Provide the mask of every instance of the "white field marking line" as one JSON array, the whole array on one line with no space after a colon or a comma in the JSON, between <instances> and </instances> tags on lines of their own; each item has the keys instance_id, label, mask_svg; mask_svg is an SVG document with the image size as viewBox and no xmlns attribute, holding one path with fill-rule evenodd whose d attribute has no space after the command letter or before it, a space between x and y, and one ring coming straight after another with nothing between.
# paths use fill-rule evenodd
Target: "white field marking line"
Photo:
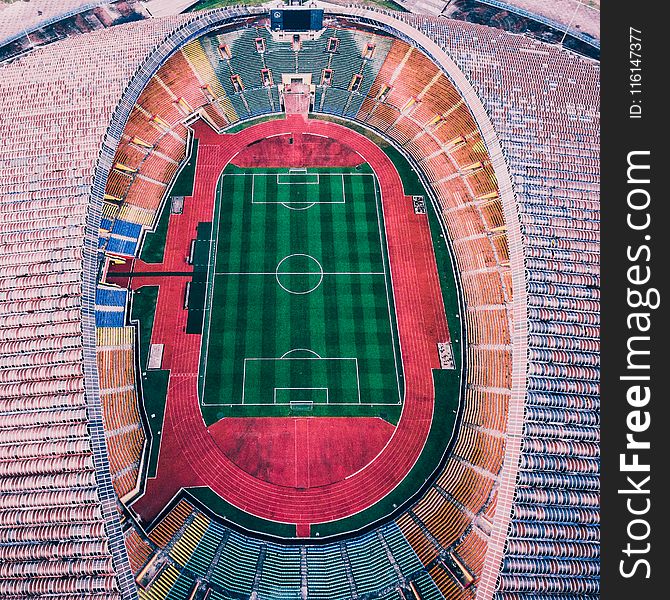
<instances>
[{"instance_id":1,"label":"white field marking line","mask_svg":"<svg viewBox=\"0 0 670 600\"><path fill-rule=\"evenodd\" d=\"M206 406L205 399L205 393L207 364L209 348L209 341L211 326L211 310L213 299L214 284L216 275L216 251L218 240L218 233L220 221L223 186L223 182L225 175L222 175L217 183L215 194L214 214L216 218L212 220L216 222L212 227L209 252L210 252L208 264L206 296L209 302L208 307L205 307L205 318L207 321L205 344L204 361L202 365L202 372L200 375L202 378L202 397L200 401L201 406ZM214 252L211 251L214 246Z\"/></svg>"},{"instance_id":2,"label":"white field marking line","mask_svg":"<svg viewBox=\"0 0 670 600\"><path fill-rule=\"evenodd\" d=\"M330 404L330 406L354 407L390 407L397 406L397 404L373 403L360 403L352 402L348 403L339 402ZM202 406L211 407L220 407L229 408L242 406L240 403L218 403L216 404L206 404ZM244 406L251 407L267 407L274 406L274 404L268 403L251 403L247 402L242 405ZM317 406L324 406L326 405L317 404ZM367 417L370 418L380 418L378 417Z\"/></svg>"},{"instance_id":3,"label":"white field marking line","mask_svg":"<svg viewBox=\"0 0 670 600\"><path fill-rule=\"evenodd\" d=\"M318 187L320 184L320 173L314 173L310 174L317 176L317 182L280 182L280 176L291 176L287 173L254 173L252 176L252 204L271 205L275 205L279 204L293 210L306 210L317 204L346 204L346 198L343 194L342 200L330 201L315 201L311 200L299 201L285 200L287 201L273 200L256 200L255 189L254 183L256 176L267 176L275 175L277 179L277 185L314 185ZM338 174L343 178L345 174ZM290 205L298 205L295 207Z\"/></svg>"},{"instance_id":4,"label":"white field marking line","mask_svg":"<svg viewBox=\"0 0 670 600\"><path fill-rule=\"evenodd\" d=\"M244 402L245 397L246 383L246 358L243 364L243 369L242 396L242 400L241 404L245 406L245 400Z\"/></svg>"},{"instance_id":5,"label":"white field marking line","mask_svg":"<svg viewBox=\"0 0 670 600\"><path fill-rule=\"evenodd\" d=\"M280 357L247 357L243 360L248 361L288 361L311 360L319 360L324 361L337 360L341 360L358 361L357 357L322 357L318 356L302 357L287 357L284 356ZM294 350L288 351L293 352Z\"/></svg>"},{"instance_id":6,"label":"white field marking line","mask_svg":"<svg viewBox=\"0 0 670 600\"><path fill-rule=\"evenodd\" d=\"M382 259L384 267L384 273L386 276L386 263L388 261L389 276L392 280L392 273L390 269L390 256L388 248L388 242L386 242L386 261L384 259L384 243L385 235L381 235L386 229L382 230L382 226L383 219L380 218L380 205L383 214L383 202L378 191L377 179L374 186L376 210L377 214L380 243L380 248L382 255ZM384 278L385 283L389 321L389 325L391 333L397 385L398 393L398 404L404 404L401 394L400 386L398 362L395 343L395 329L393 325L392 312L390 306L390 298L388 286L388 277ZM398 336L398 347L402 353L399 335Z\"/></svg>"},{"instance_id":7,"label":"white field marking line","mask_svg":"<svg viewBox=\"0 0 670 600\"><path fill-rule=\"evenodd\" d=\"M241 405L246 405L245 401L246 383L246 371L247 359L245 358L243 362L243 377L242 394L242 398Z\"/></svg>"},{"instance_id":8,"label":"white field marking line","mask_svg":"<svg viewBox=\"0 0 670 600\"><path fill-rule=\"evenodd\" d=\"M320 173L287 173L276 173L277 181L277 185L320 185ZM311 176L316 175L316 181L295 182L291 182L290 179L297 176L306 176L309 175ZM280 178L285 176L289 181L281 181Z\"/></svg>"},{"instance_id":9,"label":"white field marking line","mask_svg":"<svg viewBox=\"0 0 670 600\"><path fill-rule=\"evenodd\" d=\"M361 395L360 384L359 369L358 360L359 359L355 358L356 377L357 383L358 399L358 403L360 406L361 402Z\"/></svg>"},{"instance_id":10,"label":"white field marking line","mask_svg":"<svg viewBox=\"0 0 670 600\"><path fill-rule=\"evenodd\" d=\"M326 393L326 400L325 405L329 404L329 387L274 387L273 390L273 404L277 405L277 391L290 390L324 390ZM290 405L291 401L287 402L279 403L281 405ZM292 401L295 402L304 403L307 401L296 401ZM316 404L324 404L322 403L315 403ZM306 402L313 402L311 400Z\"/></svg>"},{"instance_id":11,"label":"white field marking line","mask_svg":"<svg viewBox=\"0 0 670 600\"><path fill-rule=\"evenodd\" d=\"M313 182L304 181L302 182L293 182L287 181L283 182L278 180L276 185L305 185L316 186L320 185L319 181ZM281 174L286 176L288 174ZM279 174L277 174L279 179Z\"/></svg>"},{"instance_id":12,"label":"white field marking line","mask_svg":"<svg viewBox=\"0 0 670 600\"><path fill-rule=\"evenodd\" d=\"M224 173L224 177L248 177L249 175L256 176L264 176L287 175L289 173L263 172L256 172L252 173L246 172L240 173ZM357 177L374 177L374 173L362 173L340 172L329 172L325 173L312 173L319 175L323 174L330 176Z\"/></svg>"},{"instance_id":13,"label":"white field marking line","mask_svg":"<svg viewBox=\"0 0 670 600\"><path fill-rule=\"evenodd\" d=\"M252 204L264 204L275 205L279 204L289 207L286 205L310 205L310 207L316 204L324 205L339 204L346 204L346 199L344 198L340 201L311 201L313 200L305 201L299 201L297 200L293 201L289 200L285 201L257 201L252 198ZM294 185L300 185L299 183Z\"/></svg>"},{"instance_id":14,"label":"white field marking line","mask_svg":"<svg viewBox=\"0 0 670 600\"><path fill-rule=\"evenodd\" d=\"M324 270L323 275L338 276L382 276L387 274L384 272L325 272ZM215 276L241 276L245 275L254 276L276 276L276 271L274 272L215 272ZM282 272L281 275L318 275L318 273L298 272Z\"/></svg>"},{"instance_id":15,"label":"white field marking line","mask_svg":"<svg viewBox=\"0 0 670 600\"><path fill-rule=\"evenodd\" d=\"M322 266L318 260L312 256L308 254L302 253L293 253L286 256L279 262L275 271L277 274L279 267L283 262L290 258L297 256L301 256L310 259L319 265L320 273L323 273L323 269ZM288 272L284 272L283 274L288 274ZM311 273L303 273L306 274L313 274ZM312 273L315 274L317 273Z\"/></svg>"},{"instance_id":16,"label":"white field marking line","mask_svg":"<svg viewBox=\"0 0 670 600\"><path fill-rule=\"evenodd\" d=\"M388 441L381 450L366 464L361 467L356 471L344 477L344 479L347 480L354 477L359 473L363 471L369 467L373 463L384 453L389 443ZM377 419L383 422L389 423L378 416L376 417L372 417L373 419ZM397 429L397 425L394 426L394 431L389 440L394 436ZM393 406L391 405L385 405L388 406Z\"/></svg>"},{"instance_id":17,"label":"white field marking line","mask_svg":"<svg viewBox=\"0 0 670 600\"><path fill-rule=\"evenodd\" d=\"M323 280L324 275L321 272L319 280L316 285L307 290L303 291L298 291L292 290L286 287L281 283L278 275L276 276L276 280L281 289L285 291L286 293L294 295L306 295L311 293L317 290L320 286ZM287 272L283 274L288 274Z\"/></svg>"},{"instance_id":18,"label":"white field marking line","mask_svg":"<svg viewBox=\"0 0 670 600\"><path fill-rule=\"evenodd\" d=\"M288 355L294 352L302 351L304 352L308 352L314 355L314 359L315 358L321 359L322 357L316 352L310 349L306 348L295 348L288 351L281 356L280 359L284 359L288 358ZM305 358L309 358L307 357L302 357Z\"/></svg>"},{"instance_id":19,"label":"white field marking line","mask_svg":"<svg viewBox=\"0 0 670 600\"><path fill-rule=\"evenodd\" d=\"M259 173L252 173L252 204L280 204L288 208L292 208L290 205L308 205L301 208L293 208L295 210L304 210L318 204L346 204L346 193L344 179L346 177L374 177L374 173L354 173L332 172L326 174L330 176L340 176L342 180L342 201L259 201L255 200L255 177L258 176L288 175L288 173L273 173L261 172ZM250 173L232 173L224 175L231 177L246 177ZM289 182L288 185L301 185ZM314 173L319 177L321 173ZM315 184L307 184L310 185L317 185Z\"/></svg>"},{"instance_id":20,"label":"white field marking line","mask_svg":"<svg viewBox=\"0 0 670 600\"><path fill-rule=\"evenodd\" d=\"M405 410L405 404L401 398L398 403L401 407L401 412L400 417L391 436L380 450L377 455L364 466L356 472L349 475L344 479L349 479L366 468L385 452L398 430L398 425L402 419L403 413ZM390 269L390 256L388 253L388 241L386 245L387 249L387 255L389 263L389 268L392 286L393 290L392 272ZM378 205L378 219L379 217L379 206L381 206L382 212L383 215L383 199ZM401 356L402 358L402 351L400 339L398 339L398 347L400 348ZM400 384L398 379L398 383L399 399L400 397ZM394 334L394 330L391 322L392 337ZM421 451L422 453L425 446L425 440ZM375 194L377 198L377 189L375 186ZM412 466L413 467L419 459L417 456L417 459ZM435 391L433 382L433 384L433 394ZM381 238L381 229L380 227L380 240ZM434 409L432 418L434 420ZM380 188L380 197L381 195L381 186ZM395 346L394 348L394 357L395 355ZM389 314L390 312L390 304L389 306ZM396 368L397 366L397 359L396 361ZM398 373L397 368L396 369L396 373Z\"/></svg>"},{"instance_id":21,"label":"white field marking line","mask_svg":"<svg viewBox=\"0 0 670 600\"><path fill-rule=\"evenodd\" d=\"M210 244L210 266L212 262L211 246L217 244L221 212L221 198L223 191L223 177L247 176L249 173L231 173L222 175L217 185L219 198L216 214L216 225L213 229ZM380 205L376 179L374 173L332 173L332 175L341 175L344 182L344 176L372 177L374 185L380 242L380 246L383 250L382 235L379 210ZM213 289L214 276L241 276L245 275L276 276L275 272L213 272L211 287L209 283L209 266L208 268L208 289L210 296L210 308ZM356 365L358 395L359 403L337 403L343 406L392 406L395 404L383 403L361 403L359 371L357 358L354 358ZM343 276L386 276L386 270L379 272L323 272L323 275ZM213 406L232 407L241 405L237 403L204 403L205 394L206 372L204 372L203 391L201 402L201 406ZM205 371L207 362L211 324L211 309L206 309L207 327L207 344L205 352ZM243 375L242 404L249 406L268 406L264 403L244 403L246 370L246 357L245 360ZM395 340L395 333L391 318L390 303L388 293L388 283L385 277L385 285L387 292L387 303L392 340ZM394 347L394 358L396 366L396 374L399 396L399 404L403 404L400 395L400 385L396 353ZM331 358L328 360L353 360L350 358ZM287 273L286 274L306 275L309 273ZM288 357L280 357L284 360L295 360ZM271 173L260 173L264 175L271 175ZM252 180L252 191L253 187L253 173ZM400 347L400 339L397 343ZM309 358L301 358L305 360Z\"/></svg>"},{"instance_id":22,"label":"white field marking line","mask_svg":"<svg viewBox=\"0 0 670 600\"><path fill-rule=\"evenodd\" d=\"M316 203L314 202L309 203L304 206L296 207L289 205L292 203L281 202L280 204L286 208L290 210L299 211L307 210L313 207ZM303 203L297 202L293 202L293 204L301 204Z\"/></svg>"},{"instance_id":23,"label":"white field marking line","mask_svg":"<svg viewBox=\"0 0 670 600\"><path fill-rule=\"evenodd\" d=\"M323 268L320 262L309 254L295 253L283 258L278 264L275 271L275 277L278 284L282 289L288 293L296 295L306 295L318 289L323 281L324 275ZM313 261L318 265L319 271L319 281L308 290L302 291L298 291L290 290L281 283L280 279L280 275L287 275L292 273L280 273L279 270L281 266L285 261L295 256L300 256L311 259ZM308 273L307 275L312 275L312 273Z\"/></svg>"}]
</instances>

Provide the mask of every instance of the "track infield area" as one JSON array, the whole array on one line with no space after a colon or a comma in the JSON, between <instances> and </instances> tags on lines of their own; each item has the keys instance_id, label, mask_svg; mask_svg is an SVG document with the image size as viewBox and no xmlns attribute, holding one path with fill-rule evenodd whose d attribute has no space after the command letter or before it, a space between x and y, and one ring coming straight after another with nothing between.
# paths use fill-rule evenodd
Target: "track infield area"
<instances>
[{"instance_id":1,"label":"track infield area","mask_svg":"<svg viewBox=\"0 0 670 600\"><path fill-rule=\"evenodd\" d=\"M443 369L438 349L451 343L438 265L430 222L405 192L399 172L387 154L371 140L339 124L291 117L255 124L233 134L216 134L202 122L194 124L197 152L192 195L165 206L170 213L160 235L164 249L154 264L138 259L108 274L116 281L127 281L132 290L154 286L155 318L140 329L151 334L143 343L159 350L160 373L169 373L164 411L151 409L153 453L157 449L157 463L133 509L147 522L155 518L182 489L197 497L214 512L247 528L284 537L334 535L379 520L411 497L437 467L455 422L460 370Z\"/></svg>"},{"instance_id":2,"label":"track infield area","mask_svg":"<svg viewBox=\"0 0 670 600\"><path fill-rule=\"evenodd\" d=\"M229 164L218 185L208 271L199 383L204 419L211 424L226 416L256 417L303 416L335 417L350 416L380 417L394 424L399 420L402 394L402 378L381 206L376 178L368 164L353 168L243 169Z\"/></svg>"}]
</instances>

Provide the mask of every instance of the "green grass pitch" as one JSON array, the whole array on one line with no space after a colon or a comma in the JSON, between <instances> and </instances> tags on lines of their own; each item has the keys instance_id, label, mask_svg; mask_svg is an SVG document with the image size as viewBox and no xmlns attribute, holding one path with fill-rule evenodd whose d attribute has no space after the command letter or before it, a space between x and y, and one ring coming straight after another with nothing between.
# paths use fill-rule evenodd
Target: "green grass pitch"
<instances>
[{"instance_id":1,"label":"green grass pitch","mask_svg":"<svg viewBox=\"0 0 670 600\"><path fill-rule=\"evenodd\" d=\"M354 169L242 169L231 165L225 170L218 187L208 273L199 386L203 414L208 424L226 416L288 416L294 414L318 416L379 416L395 423L400 415L403 385L380 196L375 176L367 165Z\"/></svg>"}]
</instances>

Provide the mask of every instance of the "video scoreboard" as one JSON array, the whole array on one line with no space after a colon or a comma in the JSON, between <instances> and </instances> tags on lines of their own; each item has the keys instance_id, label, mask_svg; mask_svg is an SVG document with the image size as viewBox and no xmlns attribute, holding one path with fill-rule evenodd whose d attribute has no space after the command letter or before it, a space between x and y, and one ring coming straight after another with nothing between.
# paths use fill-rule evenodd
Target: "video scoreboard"
<instances>
[{"instance_id":1,"label":"video scoreboard","mask_svg":"<svg viewBox=\"0 0 670 600\"><path fill-rule=\"evenodd\" d=\"M323 28L323 21L324 9L301 9L275 9L271 11L271 29L274 31L294 31L298 32L307 31L319 30Z\"/></svg>"}]
</instances>

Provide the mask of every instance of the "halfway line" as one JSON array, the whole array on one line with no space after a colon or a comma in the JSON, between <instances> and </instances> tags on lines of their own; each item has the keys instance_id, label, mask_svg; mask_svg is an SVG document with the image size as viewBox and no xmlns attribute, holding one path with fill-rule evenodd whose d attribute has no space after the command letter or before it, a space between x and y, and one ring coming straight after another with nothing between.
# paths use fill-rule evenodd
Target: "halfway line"
<instances>
[{"instance_id":1,"label":"halfway line","mask_svg":"<svg viewBox=\"0 0 670 600\"><path fill-rule=\"evenodd\" d=\"M386 274L383 272L282 272L278 273L275 271L270 272L215 272L214 275L228 275L232 276L247 275L274 276L279 275L335 275L357 275L361 276L370 275L380 276Z\"/></svg>"}]
</instances>

